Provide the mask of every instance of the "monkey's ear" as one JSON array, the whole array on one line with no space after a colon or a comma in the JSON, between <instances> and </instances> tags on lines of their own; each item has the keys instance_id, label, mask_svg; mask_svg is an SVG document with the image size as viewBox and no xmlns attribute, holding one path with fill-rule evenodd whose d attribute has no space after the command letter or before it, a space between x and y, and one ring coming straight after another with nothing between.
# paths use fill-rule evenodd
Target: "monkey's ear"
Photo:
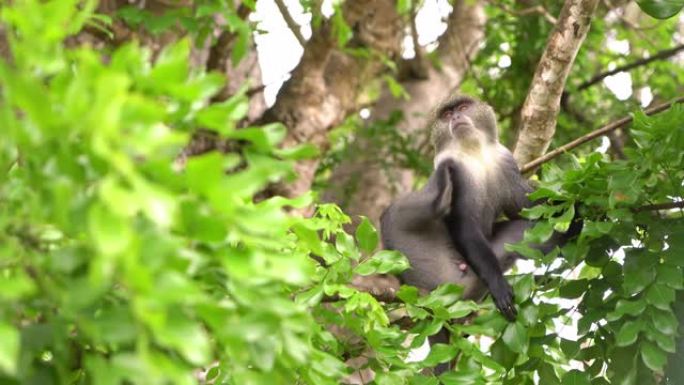
<instances>
[{"instance_id":1,"label":"monkey's ear","mask_svg":"<svg viewBox=\"0 0 684 385\"><path fill-rule=\"evenodd\" d=\"M437 182L438 192L435 201L432 203L433 207L433 211L437 217L443 217L448 215L451 211L451 207L453 187L448 168L441 165L434 171L438 173Z\"/></svg>"}]
</instances>

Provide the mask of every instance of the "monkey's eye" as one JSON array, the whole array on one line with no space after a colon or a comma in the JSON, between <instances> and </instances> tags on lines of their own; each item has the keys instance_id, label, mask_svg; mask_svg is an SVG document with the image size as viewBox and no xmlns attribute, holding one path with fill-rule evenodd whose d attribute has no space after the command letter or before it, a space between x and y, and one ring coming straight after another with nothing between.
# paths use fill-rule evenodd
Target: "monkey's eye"
<instances>
[{"instance_id":1,"label":"monkey's eye","mask_svg":"<svg viewBox=\"0 0 684 385\"><path fill-rule=\"evenodd\" d=\"M464 103L460 105L456 108L458 110L456 111L462 112L468 109L469 108L469 104L468 103Z\"/></svg>"},{"instance_id":2,"label":"monkey's eye","mask_svg":"<svg viewBox=\"0 0 684 385\"><path fill-rule=\"evenodd\" d=\"M453 112L451 109L447 109L442 112L440 117L445 120L451 118L453 114Z\"/></svg>"}]
</instances>

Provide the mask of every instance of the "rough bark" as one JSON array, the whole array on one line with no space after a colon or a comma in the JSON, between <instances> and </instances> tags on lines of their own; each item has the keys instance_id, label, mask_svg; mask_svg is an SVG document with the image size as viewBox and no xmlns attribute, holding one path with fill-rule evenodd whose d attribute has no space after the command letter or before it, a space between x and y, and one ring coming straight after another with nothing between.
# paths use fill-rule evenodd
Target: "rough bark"
<instances>
[{"instance_id":1,"label":"rough bark","mask_svg":"<svg viewBox=\"0 0 684 385\"><path fill-rule=\"evenodd\" d=\"M436 105L456 89L462 80L471 60L477 52L484 37L485 18L482 3L461 0L454 3L454 8L448 19L448 28L440 38L437 55L441 63L441 68L427 67L427 77L411 78L402 81L402 85L410 96L409 100L394 98L388 90L384 90L372 109L373 119L380 120L386 119L392 111L399 110L404 112L404 120L396 126L398 131L410 133L425 129L427 116ZM363 187L353 192L352 198L344 208L350 215L364 215L377 224L382 210L387 207L393 198L409 191L413 183L413 171L393 166L387 170L377 161L379 148L373 148L374 144L366 136L359 136L354 144L355 156L348 159L335 170L331 179L336 184L324 194L324 199L340 203L344 198L343 188L355 185ZM391 154L380 154L381 158Z\"/></svg>"},{"instance_id":2,"label":"rough bark","mask_svg":"<svg viewBox=\"0 0 684 385\"><path fill-rule=\"evenodd\" d=\"M598 0L567 0L562 8L555 28L550 37L545 50L535 72L529 92L521 111L521 119L518 138L513 155L520 166L542 155L547 149L555 132L555 127L560 105L561 97L567 77L579 49L586 36L589 29L591 18L598 4Z\"/></svg>"},{"instance_id":3,"label":"rough bark","mask_svg":"<svg viewBox=\"0 0 684 385\"><path fill-rule=\"evenodd\" d=\"M311 143L322 148L326 147L328 130L341 122L351 112L358 108L359 98L367 84L384 69L384 65L375 57L367 58L352 55L342 50L337 46L330 21L325 21L306 44L303 57L290 78L279 91L275 105L265 113L262 123L276 121L282 122L289 129L283 145L290 146L306 143ZM371 2L360 0L349 0L343 4L343 14L346 21L355 33L353 39L347 45L351 47L365 47L384 55L391 57L398 55L402 36L400 19L396 13L394 1L388 0L378 0ZM276 186L274 193L286 196L295 196L309 190L319 160L310 160L298 163L294 168L298 178L293 182Z\"/></svg>"}]
</instances>

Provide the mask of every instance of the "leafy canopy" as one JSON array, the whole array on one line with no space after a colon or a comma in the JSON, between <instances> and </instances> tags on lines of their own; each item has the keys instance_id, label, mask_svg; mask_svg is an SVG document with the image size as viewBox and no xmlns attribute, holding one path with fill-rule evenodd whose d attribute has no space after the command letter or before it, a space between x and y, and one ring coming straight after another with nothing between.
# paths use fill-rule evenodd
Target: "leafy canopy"
<instances>
[{"instance_id":1,"label":"leafy canopy","mask_svg":"<svg viewBox=\"0 0 684 385\"><path fill-rule=\"evenodd\" d=\"M104 55L89 46L72 47L64 41L94 21L94 1L64 0L47 2L26 0L3 6L0 15L8 33L13 61L0 60L0 117L4 131L0 152L0 381L12 384L193 384L200 378L219 384L336 384L352 371L343 361L364 355L377 384L436 384L438 380L420 370L458 357L458 369L439 378L444 384L656 384L675 347L679 324L672 306L684 290L684 223L678 210L659 214L637 208L682 196L684 132L684 109L680 105L652 118L637 112L631 132L636 146L627 148L627 160L613 161L598 153L566 158L567 168L546 164L540 187L532 196L553 202L530 209L525 215L540 222L527 234L530 241L546 240L554 229L564 231L578 206L586 223L578 241L544 256L524 244L511 246L545 272L543 280L526 273L512 277L520 314L517 322L507 323L491 305L461 300L462 288L447 284L422 297L414 287L401 286L394 302L385 303L349 285L354 274L396 273L408 268L407 260L397 252L377 251L378 233L365 218L352 236L342 228L351 221L336 205L319 204L311 219L290 214L288 209L315 204L313 197L254 199L270 183L291 178L295 160L316 154L309 147L280 149L285 130L281 124L235 129L248 110L244 89L222 103L209 102L226 81L221 75L189 69L190 42L184 39L168 47L152 62L148 50L130 42ZM174 169L174 160L196 127L211 128L227 140L245 143L239 150L223 154L214 152L191 158L182 172ZM407 362L408 353L444 326L455 336L449 345L436 345L423 361ZM203 7L176 15L201 32L211 10ZM128 9L120 17L151 29L164 27L165 18L155 20ZM249 26L231 18L233 29L249 40ZM571 339L559 332L576 319L577 336ZM339 41L352 33L339 19ZM246 49L245 41L232 58L238 62ZM450 323L450 319L472 317L467 324ZM488 349L481 348L486 336L492 343Z\"/></svg>"}]
</instances>

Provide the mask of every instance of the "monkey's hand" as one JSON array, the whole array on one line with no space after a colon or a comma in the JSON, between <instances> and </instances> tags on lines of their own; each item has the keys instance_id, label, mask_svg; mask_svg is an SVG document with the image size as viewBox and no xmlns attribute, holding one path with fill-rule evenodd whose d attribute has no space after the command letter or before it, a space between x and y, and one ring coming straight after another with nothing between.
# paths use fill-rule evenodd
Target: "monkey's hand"
<instances>
[{"instance_id":1,"label":"monkey's hand","mask_svg":"<svg viewBox=\"0 0 684 385\"><path fill-rule=\"evenodd\" d=\"M435 171L436 176L437 194L436 199L433 201L432 206L433 211L437 217L443 217L449 214L451 209L453 188L449 172L449 162L442 162ZM453 159L448 161L453 163Z\"/></svg>"},{"instance_id":2,"label":"monkey's hand","mask_svg":"<svg viewBox=\"0 0 684 385\"><path fill-rule=\"evenodd\" d=\"M515 306L513 289L503 276L500 277L489 284L489 288L496 306L509 321L515 321L517 315L517 311Z\"/></svg>"}]
</instances>

